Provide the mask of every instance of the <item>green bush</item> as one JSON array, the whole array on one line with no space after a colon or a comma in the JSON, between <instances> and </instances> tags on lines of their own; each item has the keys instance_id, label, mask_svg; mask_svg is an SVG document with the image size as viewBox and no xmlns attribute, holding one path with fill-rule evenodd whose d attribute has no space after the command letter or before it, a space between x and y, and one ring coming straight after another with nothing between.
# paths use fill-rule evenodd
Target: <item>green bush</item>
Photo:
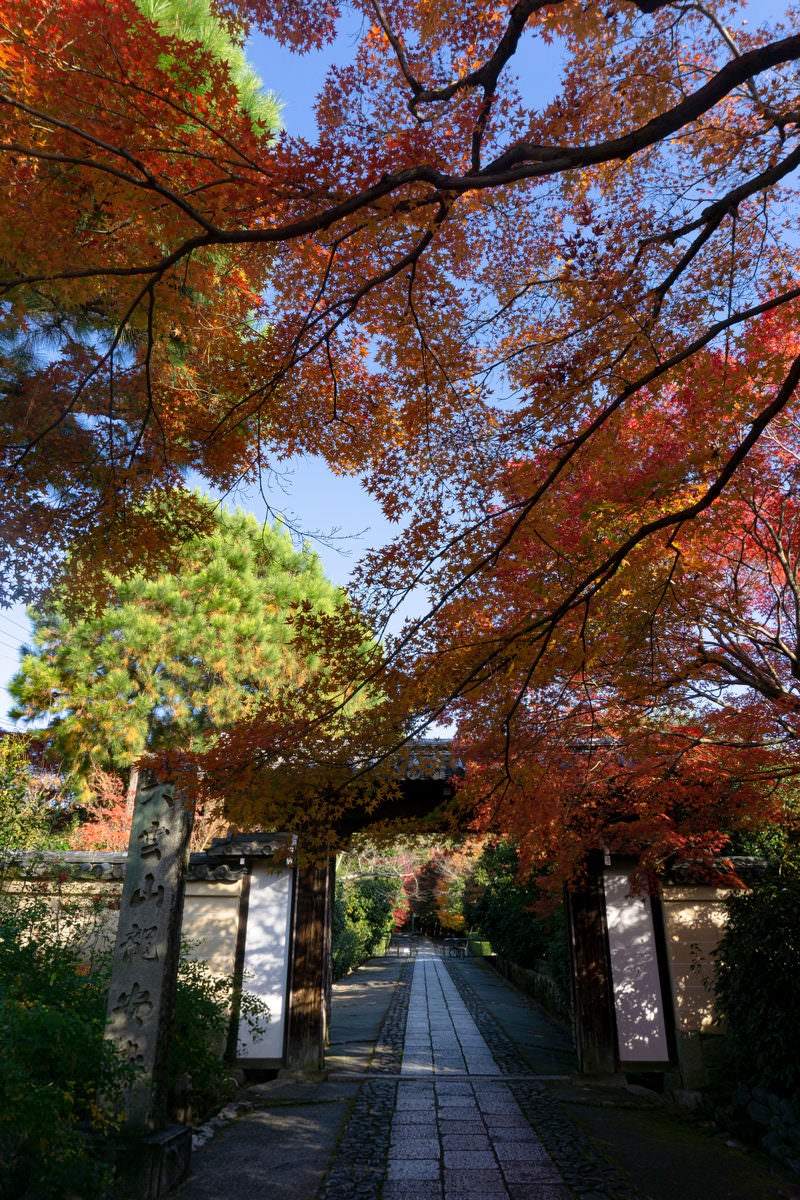
<instances>
[{"instance_id":1,"label":"green bush","mask_svg":"<svg viewBox=\"0 0 800 1200\"><path fill-rule=\"evenodd\" d=\"M34 1196L38 1200L61 1200L69 1194L87 1198L101 1195L108 1180L102 1138L119 1124L118 1094L130 1071L103 1037L108 979L108 956L98 952L87 967L84 948L54 920L52 911L43 900L5 896L0 903L0 1054L3 1064L0 1085L0 1196L5 1200Z\"/></svg>"},{"instance_id":2,"label":"green bush","mask_svg":"<svg viewBox=\"0 0 800 1200\"><path fill-rule=\"evenodd\" d=\"M554 979L565 996L569 996L570 972L566 919L562 905L542 915L534 910L542 894L534 881L522 882L518 880L519 860L516 848L511 842L502 841L486 847L477 862L467 882L464 893L464 915L471 928L476 929L487 939L496 953L520 966L541 970Z\"/></svg>"},{"instance_id":3,"label":"green bush","mask_svg":"<svg viewBox=\"0 0 800 1200\"><path fill-rule=\"evenodd\" d=\"M336 883L333 918L332 949L334 978L339 979L382 949L392 930L394 919L394 910L399 898L401 887L398 879L376 876L351 879L338 879Z\"/></svg>"},{"instance_id":4,"label":"green bush","mask_svg":"<svg viewBox=\"0 0 800 1200\"><path fill-rule=\"evenodd\" d=\"M718 1011L726 1022L731 1063L738 1078L749 1085L755 1085L800 1104L800 880L800 850L788 852L781 863L771 866L750 892L733 895L728 903L728 924L717 951L716 994Z\"/></svg>"},{"instance_id":5,"label":"green bush","mask_svg":"<svg viewBox=\"0 0 800 1200\"><path fill-rule=\"evenodd\" d=\"M184 945L179 968L169 1074L172 1086L172 1104L197 1118L207 1115L230 1093L234 1084L224 1057L230 1024L230 1015L234 997L233 980L229 977L216 975L205 962L193 956L202 950L200 945L188 943ZM247 1022L254 1037L262 1035L269 1020L269 1011L265 1003L252 994L245 991L238 996L239 1015Z\"/></svg>"},{"instance_id":6,"label":"green bush","mask_svg":"<svg viewBox=\"0 0 800 1200\"><path fill-rule=\"evenodd\" d=\"M123 1088L131 1079L131 1068L104 1037L111 953L100 932L104 905L63 904L58 914L44 897L29 891L0 894L0 1179L0 1200L64 1200L66 1196L92 1200L106 1194L112 1175L113 1146L109 1138L121 1124ZM202 1115L226 1097L229 1080L222 1059L229 1022L233 981L215 977L204 963L183 958L179 971L175 1031L170 1062L171 1088L181 1094L181 1103ZM244 993L240 1009L256 1034L268 1015L262 1002Z\"/></svg>"}]
</instances>

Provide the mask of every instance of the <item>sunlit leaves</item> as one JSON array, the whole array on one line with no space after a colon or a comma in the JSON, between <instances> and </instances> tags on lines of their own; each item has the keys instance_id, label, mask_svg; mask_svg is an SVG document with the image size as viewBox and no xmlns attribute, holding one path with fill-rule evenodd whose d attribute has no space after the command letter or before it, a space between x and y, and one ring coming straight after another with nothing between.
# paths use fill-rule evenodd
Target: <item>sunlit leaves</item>
<instances>
[{"instance_id":1,"label":"sunlit leaves","mask_svg":"<svg viewBox=\"0 0 800 1200\"><path fill-rule=\"evenodd\" d=\"M319 622L344 607L344 595L324 578L318 559L309 552L296 552L284 530L261 527L252 516L211 512L208 532L185 542L170 569L118 578L107 572L101 579L106 591L97 609L85 609L64 586L62 596L35 617L35 647L25 655L12 687L19 716L47 723L47 744L79 787L88 792L97 768L126 772L145 755L174 746L187 753L206 749L237 721L253 718L275 696L294 697L309 689L321 703L338 695L338 684L329 680L324 655L324 639L318 634L316 646L301 628L317 629Z\"/></svg>"},{"instance_id":2,"label":"sunlit leaves","mask_svg":"<svg viewBox=\"0 0 800 1200\"><path fill-rule=\"evenodd\" d=\"M386 727L395 733L409 710L423 722L449 705L491 744L506 783L526 756L526 738L557 727L574 686L588 688L617 659L631 680L694 537L688 523L706 521L795 389L799 253L791 225L798 165L795 69L800 43L796 30L753 29L726 3L676 8L659 0L443 5L421 0L357 4L362 19L349 61L320 82L314 144L255 126L230 68L149 20L131 2L18 0L5 15L2 171L11 215L0 231L8 383L2 415L9 595L29 590L88 519L113 553L144 496L179 483L191 469L226 487L301 449L361 478L403 532L363 567L364 603L380 615L420 587L434 604L430 621L407 628L387 657L393 672L381 686L398 704ZM236 33L249 21L303 52L332 40L341 17L335 4L221 4ZM553 62L546 96L529 94L532 44ZM278 709L266 734L282 747ZM241 742L256 755L256 727Z\"/></svg>"}]
</instances>

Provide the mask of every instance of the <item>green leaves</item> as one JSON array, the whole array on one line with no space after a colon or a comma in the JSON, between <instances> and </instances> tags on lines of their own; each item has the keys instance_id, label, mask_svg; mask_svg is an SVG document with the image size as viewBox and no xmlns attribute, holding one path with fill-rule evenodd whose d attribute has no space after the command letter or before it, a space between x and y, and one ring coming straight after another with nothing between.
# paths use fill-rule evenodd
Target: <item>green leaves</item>
<instances>
[{"instance_id":1,"label":"green leaves","mask_svg":"<svg viewBox=\"0 0 800 1200\"><path fill-rule=\"evenodd\" d=\"M143 754L164 749L198 750L210 744L219 730L255 713L268 695L287 688L324 687L325 670L321 655L295 650L294 616L302 607L305 617L334 612L344 604L343 593L325 579L318 558L307 550L296 551L288 534L278 526L267 528L242 512L215 514L211 532L184 543L173 570L149 577L141 572L125 579L106 573L107 604L98 612L73 613L65 584L48 611L35 614L35 642L11 685L15 714L33 722L48 721L46 741L80 789L86 790L93 767L126 772Z\"/></svg>"},{"instance_id":2,"label":"green leaves","mask_svg":"<svg viewBox=\"0 0 800 1200\"><path fill-rule=\"evenodd\" d=\"M34 768L31 759L30 739L18 734L7 734L0 737L0 849L24 850L62 847L70 820L69 804L61 787L61 782L54 769Z\"/></svg>"},{"instance_id":3,"label":"green leaves","mask_svg":"<svg viewBox=\"0 0 800 1200\"><path fill-rule=\"evenodd\" d=\"M758 1085L800 1102L800 1028L796 1019L800 1001L800 858L796 846L785 855L782 864L774 863L747 894L734 894L728 903L728 925L718 948L716 991L718 1008L726 1023L730 1050L739 1078L749 1085Z\"/></svg>"}]
</instances>

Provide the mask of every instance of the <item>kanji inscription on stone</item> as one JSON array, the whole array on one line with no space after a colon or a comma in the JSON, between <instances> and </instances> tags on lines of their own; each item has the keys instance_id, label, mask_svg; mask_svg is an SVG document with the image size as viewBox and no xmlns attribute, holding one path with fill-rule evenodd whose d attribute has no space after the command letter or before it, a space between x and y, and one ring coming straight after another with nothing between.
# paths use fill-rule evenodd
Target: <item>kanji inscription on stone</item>
<instances>
[{"instance_id":1,"label":"kanji inscription on stone","mask_svg":"<svg viewBox=\"0 0 800 1200\"><path fill-rule=\"evenodd\" d=\"M156 883L156 876L152 873L148 873L144 877L141 887L137 888L130 897L129 907L135 908L141 905L150 905L157 909L163 905L165 893L164 885Z\"/></svg>"},{"instance_id":2,"label":"kanji inscription on stone","mask_svg":"<svg viewBox=\"0 0 800 1200\"><path fill-rule=\"evenodd\" d=\"M162 852L161 845L162 841L169 836L169 829L155 817L144 830L137 835L140 849L140 854L142 858L153 856L156 861L160 860Z\"/></svg>"},{"instance_id":3,"label":"kanji inscription on stone","mask_svg":"<svg viewBox=\"0 0 800 1200\"><path fill-rule=\"evenodd\" d=\"M124 1049L124 1056L126 1060L135 1066L140 1068L144 1066L143 1057L139 1052L139 1048L138 1043L128 1040Z\"/></svg>"},{"instance_id":4,"label":"kanji inscription on stone","mask_svg":"<svg viewBox=\"0 0 800 1200\"><path fill-rule=\"evenodd\" d=\"M139 987L138 983L134 982L129 993L125 992L120 993L115 1004L111 1010L115 1013L123 1013L134 1020L137 1024L142 1025L152 1014L154 1007L148 991Z\"/></svg>"},{"instance_id":5,"label":"kanji inscription on stone","mask_svg":"<svg viewBox=\"0 0 800 1200\"><path fill-rule=\"evenodd\" d=\"M126 1125L131 1131L153 1131L163 1123L166 1091L166 1069L172 1030L185 879L193 814L172 783L158 782L149 771L141 771L137 786L109 993L107 1034L123 1055L137 1065L137 1073L125 1097Z\"/></svg>"},{"instance_id":6,"label":"kanji inscription on stone","mask_svg":"<svg viewBox=\"0 0 800 1200\"><path fill-rule=\"evenodd\" d=\"M129 961L137 957L147 960L158 959L158 950L157 941L158 925L142 926L135 922L131 927L130 933L124 938L121 944L121 951L124 958Z\"/></svg>"}]
</instances>

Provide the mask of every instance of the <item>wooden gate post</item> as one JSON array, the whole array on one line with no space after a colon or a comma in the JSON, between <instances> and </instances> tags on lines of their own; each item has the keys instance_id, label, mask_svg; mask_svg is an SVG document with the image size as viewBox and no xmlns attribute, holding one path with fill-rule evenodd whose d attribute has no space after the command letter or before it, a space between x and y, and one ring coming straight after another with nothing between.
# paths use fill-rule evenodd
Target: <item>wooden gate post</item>
<instances>
[{"instance_id":1,"label":"wooden gate post","mask_svg":"<svg viewBox=\"0 0 800 1200\"><path fill-rule=\"evenodd\" d=\"M295 910L292 946L292 973L286 1054L286 1068L290 1071L318 1071L323 1069L325 1046L327 1042L328 998L330 971L330 930L332 911L334 863L329 859L322 865L298 866L295 889Z\"/></svg>"},{"instance_id":2,"label":"wooden gate post","mask_svg":"<svg viewBox=\"0 0 800 1200\"><path fill-rule=\"evenodd\" d=\"M589 856L583 881L567 891L567 903L574 996L575 1030L576 1048L580 1072L591 1075L611 1075L617 1071L616 1027L609 947L606 925L603 883L603 854L597 851Z\"/></svg>"}]
</instances>

